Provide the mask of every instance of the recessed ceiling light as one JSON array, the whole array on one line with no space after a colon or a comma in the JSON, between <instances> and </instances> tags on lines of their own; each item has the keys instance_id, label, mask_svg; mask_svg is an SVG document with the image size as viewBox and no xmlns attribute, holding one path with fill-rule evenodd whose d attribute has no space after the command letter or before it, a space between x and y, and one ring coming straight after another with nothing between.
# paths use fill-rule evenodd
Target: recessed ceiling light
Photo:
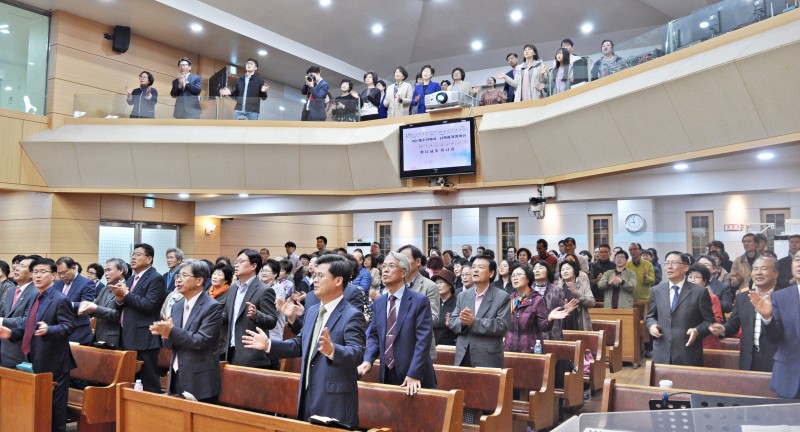
<instances>
[{"instance_id":1,"label":"recessed ceiling light","mask_svg":"<svg viewBox=\"0 0 800 432\"><path fill-rule=\"evenodd\" d=\"M587 34L591 32L592 32L594 27L592 23L586 22L581 27L581 29L582 33Z\"/></svg>"},{"instance_id":2,"label":"recessed ceiling light","mask_svg":"<svg viewBox=\"0 0 800 432\"><path fill-rule=\"evenodd\" d=\"M684 163L678 163L674 165L674 169L679 170L684 170L688 169L688 164Z\"/></svg>"},{"instance_id":3,"label":"recessed ceiling light","mask_svg":"<svg viewBox=\"0 0 800 432\"><path fill-rule=\"evenodd\" d=\"M471 48L474 50L480 50L483 48L483 44L482 41L478 40L476 40L471 43Z\"/></svg>"},{"instance_id":4,"label":"recessed ceiling light","mask_svg":"<svg viewBox=\"0 0 800 432\"><path fill-rule=\"evenodd\" d=\"M245 193L241 193L237 195L241 198L245 198L249 197L249 194Z\"/></svg>"},{"instance_id":5,"label":"recessed ceiling light","mask_svg":"<svg viewBox=\"0 0 800 432\"><path fill-rule=\"evenodd\" d=\"M382 24L378 23L377 23L373 25L372 24L371 30L373 34L380 34L383 32L383 28Z\"/></svg>"},{"instance_id":6,"label":"recessed ceiling light","mask_svg":"<svg viewBox=\"0 0 800 432\"><path fill-rule=\"evenodd\" d=\"M179 198L184 199L186 199L190 197L191 196L187 193L180 193L179 196Z\"/></svg>"},{"instance_id":7,"label":"recessed ceiling light","mask_svg":"<svg viewBox=\"0 0 800 432\"><path fill-rule=\"evenodd\" d=\"M34 66L35 65L34 62L28 62L29 67L30 66Z\"/></svg>"},{"instance_id":8,"label":"recessed ceiling light","mask_svg":"<svg viewBox=\"0 0 800 432\"><path fill-rule=\"evenodd\" d=\"M757 157L760 160L764 160L764 161L773 159L775 157L774 153L770 152L762 152L758 154Z\"/></svg>"},{"instance_id":9,"label":"recessed ceiling light","mask_svg":"<svg viewBox=\"0 0 800 432\"><path fill-rule=\"evenodd\" d=\"M190 25L190 29L194 32L201 32L203 29L202 25L197 23L193 23Z\"/></svg>"},{"instance_id":10,"label":"recessed ceiling light","mask_svg":"<svg viewBox=\"0 0 800 432\"><path fill-rule=\"evenodd\" d=\"M321 6L325 7L330 6L331 2L331 0L320 0L319 2Z\"/></svg>"},{"instance_id":11,"label":"recessed ceiling light","mask_svg":"<svg viewBox=\"0 0 800 432\"><path fill-rule=\"evenodd\" d=\"M5 29L9 27L9 25L7 24L2 24L1 26L0 24L0 29Z\"/></svg>"},{"instance_id":12,"label":"recessed ceiling light","mask_svg":"<svg viewBox=\"0 0 800 432\"><path fill-rule=\"evenodd\" d=\"M278 107L280 111L285 111L285 107L281 105L281 106Z\"/></svg>"},{"instance_id":13,"label":"recessed ceiling light","mask_svg":"<svg viewBox=\"0 0 800 432\"><path fill-rule=\"evenodd\" d=\"M522 18L522 12L519 10L515 10L510 13L510 19L514 22L519 22Z\"/></svg>"},{"instance_id":14,"label":"recessed ceiling light","mask_svg":"<svg viewBox=\"0 0 800 432\"><path fill-rule=\"evenodd\" d=\"M266 56L268 54L267 50L259 50L258 53L258 55L262 56Z\"/></svg>"},{"instance_id":15,"label":"recessed ceiling light","mask_svg":"<svg viewBox=\"0 0 800 432\"><path fill-rule=\"evenodd\" d=\"M709 24L707 21L704 21L700 23L699 26L701 29L705 29L708 28Z\"/></svg>"},{"instance_id":16,"label":"recessed ceiling light","mask_svg":"<svg viewBox=\"0 0 800 432\"><path fill-rule=\"evenodd\" d=\"M10 30L8 29L0 29L0 33L7 34L11 33L10 32Z\"/></svg>"},{"instance_id":17,"label":"recessed ceiling light","mask_svg":"<svg viewBox=\"0 0 800 432\"><path fill-rule=\"evenodd\" d=\"M11 86L7 86L3 89L6 91L11 91L12 89L12 87Z\"/></svg>"}]
</instances>

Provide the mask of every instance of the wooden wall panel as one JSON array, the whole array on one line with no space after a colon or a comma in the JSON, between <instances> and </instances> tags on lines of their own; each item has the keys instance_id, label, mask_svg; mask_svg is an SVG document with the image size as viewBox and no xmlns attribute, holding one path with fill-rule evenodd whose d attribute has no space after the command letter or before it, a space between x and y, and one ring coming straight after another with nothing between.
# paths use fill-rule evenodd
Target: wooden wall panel
<instances>
[{"instance_id":1,"label":"wooden wall panel","mask_svg":"<svg viewBox=\"0 0 800 432\"><path fill-rule=\"evenodd\" d=\"M214 261L221 253L220 242L222 235L221 223L220 219L207 217L195 217L191 225L182 227L180 243L182 249L187 257L198 259L207 259ZM208 224L213 224L217 227L211 235L205 235L205 229Z\"/></svg>"},{"instance_id":2,"label":"wooden wall panel","mask_svg":"<svg viewBox=\"0 0 800 432\"><path fill-rule=\"evenodd\" d=\"M178 224L182 225L187 224L193 224L195 221L194 210L195 212L194 202L184 201L163 200L159 200L163 206L163 214L162 221L165 223Z\"/></svg>"},{"instance_id":3,"label":"wooden wall panel","mask_svg":"<svg viewBox=\"0 0 800 432\"><path fill-rule=\"evenodd\" d=\"M46 218L32 219L4 220L0 221L0 230L3 234L0 238L0 257L10 263L13 256L19 254L39 254L46 257L50 252L51 230L50 219Z\"/></svg>"},{"instance_id":4,"label":"wooden wall panel","mask_svg":"<svg viewBox=\"0 0 800 432\"><path fill-rule=\"evenodd\" d=\"M9 220L32 219L40 218L45 219L50 219L52 215L52 195L48 193L30 192L0 192L0 220ZM0 230L0 238L8 234L5 230Z\"/></svg>"},{"instance_id":5,"label":"wooden wall panel","mask_svg":"<svg viewBox=\"0 0 800 432\"><path fill-rule=\"evenodd\" d=\"M0 157L0 182L9 183L18 183L20 174L20 163L21 147L18 142L22 139L23 127L24 120L12 118L0 117L0 153L3 157Z\"/></svg>"},{"instance_id":6,"label":"wooden wall panel","mask_svg":"<svg viewBox=\"0 0 800 432\"><path fill-rule=\"evenodd\" d=\"M101 213L101 196L96 194L57 193L53 195L53 219L60 219L87 220L99 221Z\"/></svg>"},{"instance_id":7,"label":"wooden wall panel","mask_svg":"<svg viewBox=\"0 0 800 432\"><path fill-rule=\"evenodd\" d=\"M152 222L159 223L163 222L163 206L164 200L156 199L154 208L145 208L143 203L144 197L134 197L133 206L133 220L139 222Z\"/></svg>"},{"instance_id":8,"label":"wooden wall panel","mask_svg":"<svg viewBox=\"0 0 800 432\"><path fill-rule=\"evenodd\" d=\"M99 248L99 224L97 220L52 219L52 231L50 247L50 254L59 256L81 254L93 254L96 261Z\"/></svg>"},{"instance_id":9,"label":"wooden wall panel","mask_svg":"<svg viewBox=\"0 0 800 432\"><path fill-rule=\"evenodd\" d=\"M134 197L130 196L116 195L102 195L101 200L100 220L117 221L133 221L133 206Z\"/></svg>"},{"instance_id":10,"label":"wooden wall panel","mask_svg":"<svg viewBox=\"0 0 800 432\"><path fill-rule=\"evenodd\" d=\"M20 166L19 183L22 184L38 186L47 186L41 175L33 164L31 160L22 148L20 148ZM48 129L48 122L43 123L32 121L23 121L22 139L26 138Z\"/></svg>"}]
</instances>

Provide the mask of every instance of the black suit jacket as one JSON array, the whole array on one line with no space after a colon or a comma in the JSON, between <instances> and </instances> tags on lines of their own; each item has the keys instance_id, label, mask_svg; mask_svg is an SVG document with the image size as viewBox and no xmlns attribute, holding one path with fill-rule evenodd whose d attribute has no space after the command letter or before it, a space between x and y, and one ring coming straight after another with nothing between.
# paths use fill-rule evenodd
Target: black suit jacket
<instances>
[{"instance_id":1,"label":"black suit jacket","mask_svg":"<svg viewBox=\"0 0 800 432\"><path fill-rule=\"evenodd\" d=\"M77 366L71 352L68 338L75 328L75 317L68 298L52 286L45 291L38 308L36 315L36 322L44 321L48 327L47 333L42 336L32 336L29 358L35 373L51 372L55 377L68 373ZM12 330L12 340L21 341L24 335L27 320L36 297L27 304L24 315L17 326Z\"/></svg>"},{"instance_id":2,"label":"black suit jacket","mask_svg":"<svg viewBox=\"0 0 800 432\"><path fill-rule=\"evenodd\" d=\"M710 333L709 326L715 322L710 299L707 289L687 281L683 284L675 310L671 312L670 291L672 284L668 280L655 286L651 290L649 309L647 316L647 331L654 325L659 324L662 337L653 339L653 361L657 363L693 366L703 366L703 354L702 339ZM699 332L697 340L689 347L685 346L688 341L687 329L694 328Z\"/></svg>"},{"instance_id":3,"label":"black suit jacket","mask_svg":"<svg viewBox=\"0 0 800 432\"><path fill-rule=\"evenodd\" d=\"M7 327L16 326L20 324L26 312L28 304L39 294L33 283L29 283L20 296L16 304L12 306L13 299L16 289L9 289L6 293L3 315L4 316L3 325ZM27 361L26 357L21 350L21 342L7 339L2 339L0 342L0 364L5 367L13 368L18 364Z\"/></svg>"},{"instance_id":4,"label":"black suit jacket","mask_svg":"<svg viewBox=\"0 0 800 432\"><path fill-rule=\"evenodd\" d=\"M277 325L277 310L275 305L276 295L274 290L265 286L256 276L248 287L240 304L239 314L234 316L238 285L232 285L227 292L226 309L225 315L227 319L222 328L225 333L225 351L231 344L231 328L234 328L235 355L232 364L243 366L266 368L272 365L266 352L243 348L242 338L246 330L256 331L257 326L267 333ZM247 302L254 304L257 310L256 316L252 318L247 317Z\"/></svg>"},{"instance_id":5,"label":"black suit jacket","mask_svg":"<svg viewBox=\"0 0 800 432\"><path fill-rule=\"evenodd\" d=\"M168 338L164 340L167 347L172 349L171 366L177 355L178 361L178 376L182 388L200 400L219 396L221 384L221 376L217 351L220 331L222 327L222 314L223 306L210 297L204 292L199 292L198 298L187 319L186 325L182 326L186 298L173 305L171 315L173 322L173 327ZM173 379L172 373L169 380Z\"/></svg>"},{"instance_id":6,"label":"black suit jacket","mask_svg":"<svg viewBox=\"0 0 800 432\"><path fill-rule=\"evenodd\" d=\"M168 277L171 271L165 272L162 276L164 278L165 284L165 288L167 295L175 289L175 277L174 279L175 274L173 274L171 281Z\"/></svg>"},{"instance_id":7,"label":"black suit jacket","mask_svg":"<svg viewBox=\"0 0 800 432\"><path fill-rule=\"evenodd\" d=\"M793 277L791 268L792 260L792 256L786 256L788 257L781 258L778 262L779 275L777 280L776 289L780 290L781 289L790 286L790 281Z\"/></svg>"},{"instance_id":8,"label":"black suit jacket","mask_svg":"<svg viewBox=\"0 0 800 432\"><path fill-rule=\"evenodd\" d=\"M245 111L247 112L260 113L260 101L266 100L268 96L267 92L262 92L261 88L265 83L264 79L256 74L255 73L247 84L247 94L243 95L245 88L245 77L244 75L238 78L234 89L231 93L231 97L236 98L236 103L235 110L242 111L242 96L246 96Z\"/></svg>"},{"instance_id":9,"label":"black suit jacket","mask_svg":"<svg viewBox=\"0 0 800 432\"><path fill-rule=\"evenodd\" d=\"M724 325L725 329L725 336L730 337L735 336L741 327L742 332L740 345L739 370L753 370L752 365L754 346L754 336L756 312L749 298L749 291L736 294L733 310L728 320ZM777 350L777 344L768 339L764 330L764 325L762 320L762 330L759 339L759 348L768 358L772 358ZM764 372L771 372L772 368L768 370L761 370Z\"/></svg>"},{"instance_id":10,"label":"black suit jacket","mask_svg":"<svg viewBox=\"0 0 800 432\"><path fill-rule=\"evenodd\" d=\"M153 322L160 320L160 310L166 296L164 278L151 266L143 272L135 287L131 289L136 275L131 275L126 282L130 292L124 297L121 305L114 301L114 307L120 311L122 328L121 337L121 348L128 350L144 350L157 349L161 347L160 338L156 335L151 334L149 327Z\"/></svg>"},{"instance_id":11,"label":"black suit jacket","mask_svg":"<svg viewBox=\"0 0 800 432\"><path fill-rule=\"evenodd\" d=\"M121 327L120 326L120 312L115 306L116 299L110 288L103 286L94 302L97 306L94 316L96 320L94 338L94 342L104 342L118 348L120 344Z\"/></svg>"},{"instance_id":12,"label":"black suit jacket","mask_svg":"<svg viewBox=\"0 0 800 432\"><path fill-rule=\"evenodd\" d=\"M94 301L96 294L96 287L93 281L78 274L75 277L66 296L71 303L72 312L76 314L81 301ZM92 336L91 322L89 316L76 316L75 330L71 335L69 340L73 342L77 342L84 345L91 343L93 335ZM55 281L53 288L63 293L64 282L60 280Z\"/></svg>"}]
</instances>

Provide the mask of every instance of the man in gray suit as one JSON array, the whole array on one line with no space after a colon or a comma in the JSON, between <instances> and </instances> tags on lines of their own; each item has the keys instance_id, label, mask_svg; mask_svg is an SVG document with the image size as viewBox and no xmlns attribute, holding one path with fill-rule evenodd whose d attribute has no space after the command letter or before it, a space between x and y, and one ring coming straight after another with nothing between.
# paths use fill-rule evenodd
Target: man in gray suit
<instances>
[{"instance_id":1,"label":"man in gray suit","mask_svg":"<svg viewBox=\"0 0 800 432\"><path fill-rule=\"evenodd\" d=\"M503 339L507 332L510 324L510 297L504 290L491 287L490 283L496 274L497 264L484 256L477 256L472 265L472 274L474 286L459 293L454 311L451 316L449 327L457 336L455 366L489 367L502 368L504 364Z\"/></svg>"},{"instance_id":2,"label":"man in gray suit","mask_svg":"<svg viewBox=\"0 0 800 432\"><path fill-rule=\"evenodd\" d=\"M37 289L32 285L32 277L29 268L30 263L39 256L30 256L25 258L15 265L13 269L14 278L18 285L16 289L10 289L6 292L0 324L1 326L4 319L16 319L21 320L25 313L27 305L38 293ZM21 341L12 342L10 339L2 339L0 342L0 364L5 367L15 368L17 364L27 361L21 349Z\"/></svg>"},{"instance_id":3,"label":"man in gray suit","mask_svg":"<svg viewBox=\"0 0 800 432\"><path fill-rule=\"evenodd\" d=\"M257 326L267 333L277 325L277 310L275 305L276 295L272 288L268 288L256 277L262 266L262 258L258 251L251 249L243 249L239 253L233 267L237 278L237 283L229 288L228 298L223 319L222 331L225 332L227 352L226 359L230 364L249 367L266 368L274 367L265 351L245 349L242 343L242 338L245 334L245 330L256 331Z\"/></svg>"},{"instance_id":4,"label":"man in gray suit","mask_svg":"<svg viewBox=\"0 0 800 432\"><path fill-rule=\"evenodd\" d=\"M111 347L118 348L120 345L120 335L121 331L120 320L120 311L116 309L115 304L116 298L113 293L111 287L115 286L124 281L124 277L126 270L125 262L121 259L117 258L106 260L104 274L109 286L103 286L99 291L94 301L82 301L78 311L78 315L83 316L89 315L95 317L95 323L94 342L103 342Z\"/></svg>"},{"instance_id":5,"label":"man in gray suit","mask_svg":"<svg viewBox=\"0 0 800 432\"><path fill-rule=\"evenodd\" d=\"M695 366L703 366L703 354L702 339L710 333L710 327L715 321L711 305L711 300L706 288L686 281L685 277L690 261L688 255L675 251L667 253L663 266L668 280L652 288L649 309L647 316L647 325L650 335L654 338L653 347L653 359L655 363Z\"/></svg>"},{"instance_id":6,"label":"man in gray suit","mask_svg":"<svg viewBox=\"0 0 800 432\"><path fill-rule=\"evenodd\" d=\"M424 264L425 257L420 249L412 245L408 244L397 250L408 258L410 266L410 270L407 275L406 280L412 290L422 293L429 299L433 325L437 325L439 321L439 317L441 302L438 286L435 282L423 276L419 272L419 267ZM432 359L436 359L436 352L435 341L432 339L430 353Z\"/></svg>"}]
</instances>

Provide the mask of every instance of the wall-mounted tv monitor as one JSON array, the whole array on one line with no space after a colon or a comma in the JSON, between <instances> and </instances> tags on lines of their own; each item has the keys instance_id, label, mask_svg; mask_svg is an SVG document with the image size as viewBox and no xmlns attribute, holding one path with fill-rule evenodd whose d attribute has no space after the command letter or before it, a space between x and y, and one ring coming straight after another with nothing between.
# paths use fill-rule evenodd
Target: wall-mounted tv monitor
<instances>
[{"instance_id":1,"label":"wall-mounted tv monitor","mask_svg":"<svg viewBox=\"0 0 800 432\"><path fill-rule=\"evenodd\" d=\"M219 97L219 90L222 88L227 86L228 82L227 66L221 69L209 78L209 88L208 93L209 97Z\"/></svg>"},{"instance_id":2,"label":"wall-mounted tv monitor","mask_svg":"<svg viewBox=\"0 0 800 432\"><path fill-rule=\"evenodd\" d=\"M399 148L400 178L435 177L463 174L474 174L476 170L475 145L475 129L474 118L465 118L434 121L400 126L400 144Z\"/></svg>"}]
</instances>

